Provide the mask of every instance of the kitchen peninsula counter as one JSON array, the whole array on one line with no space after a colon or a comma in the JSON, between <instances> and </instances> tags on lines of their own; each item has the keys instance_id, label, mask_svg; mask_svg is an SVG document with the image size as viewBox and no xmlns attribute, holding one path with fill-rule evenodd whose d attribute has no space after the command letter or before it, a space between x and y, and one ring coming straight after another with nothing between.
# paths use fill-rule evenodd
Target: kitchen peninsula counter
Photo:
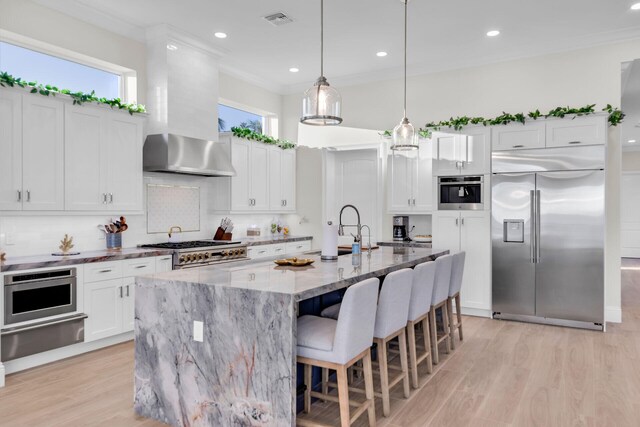
<instances>
[{"instance_id":1,"label":"kitchen peninsula counter","mask_svg":"<svg viewBox=\"0 0 640 427\"><path fill-rule=\"evenodd\" d=\"M271 260L239 262L170 272L137 278L135 300L135 409L138 414L178 426L203 425L247 425L294 426L296 410L296 325L297 303L350 285L371 277L381 277L393 271L431 260L448 252L431 249L384 247L358 256L346 255L333 262L321 262L319 256L301 255L315 260L314 264L304 267L278 267ZM194 321L204 322L203 341L194 341Z\"/></svg>"}]
</instances>

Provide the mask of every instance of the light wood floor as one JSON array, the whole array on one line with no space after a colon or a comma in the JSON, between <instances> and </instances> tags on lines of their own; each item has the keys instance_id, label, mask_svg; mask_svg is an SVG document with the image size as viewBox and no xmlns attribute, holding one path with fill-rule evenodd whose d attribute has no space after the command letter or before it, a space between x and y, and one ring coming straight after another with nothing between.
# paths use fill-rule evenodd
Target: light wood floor
<instances>
[{"instance_id":1,"label":"light wood floor","mask_svg":"<svg viewBox=\"0 0 640 427\"><path fill-rule=\"evenodd\" d=\"M464 318L465 340L451 355L444 357L431 376L421 375L421 387L406 401L399 386L392 395L391 417L385 420L380 416L378 425L387 427L430 426L640 426L640 260L623 260L623 324L610 324L606 333L467 317ZM0 426L110 426L159 426L163 424L135 417L132 408L133 344L126 343L113 347L9 376L6 387L0 390ZM337 405L318 402L312 406L312 417L337 423ZM356 425L365 425L366 417L361 417ZM378 398L375 405L380 414L381 403Z\"/></svg>"}]
</instances>

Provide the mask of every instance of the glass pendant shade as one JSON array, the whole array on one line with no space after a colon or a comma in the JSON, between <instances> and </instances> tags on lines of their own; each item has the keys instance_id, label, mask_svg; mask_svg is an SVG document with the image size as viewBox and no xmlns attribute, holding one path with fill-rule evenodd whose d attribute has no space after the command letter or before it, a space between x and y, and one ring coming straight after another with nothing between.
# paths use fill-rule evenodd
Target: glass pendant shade
<instances>
[{"instance_id":1,"label":"glass pendant shade","mask_svg":"<svg viewBox=\"0 0 640 427\"><path fill-rule=\"evenodd\" d=\"M403 151L418 149L417 139L413 125L409 121L406 117L394 128L392 137L393 141L391 148L392 150Z\"/></svg>"},{"instance_id":2,"label":"glass pendant shade","mask_svg":"<svg viewBox=\"0 0 640 427\"><path fill-rule=\"evenodd\" d=\"M304 93L301 123L305 124L322 126L327 125L337 125L342 122L341 113L341 96L337 90L330 86L325 77L320 77L311 88Z\"/></svg>"}]
</instances>

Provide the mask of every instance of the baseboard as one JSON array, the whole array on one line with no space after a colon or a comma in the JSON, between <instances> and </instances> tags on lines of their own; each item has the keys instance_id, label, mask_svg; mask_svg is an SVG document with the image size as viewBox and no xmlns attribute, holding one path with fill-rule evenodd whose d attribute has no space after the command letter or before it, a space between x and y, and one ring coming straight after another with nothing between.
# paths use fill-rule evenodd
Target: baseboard
<instances>
[{"instance_id":1,"label":"baseboard","mask_svg":"<svg viewBox=\"0 0 640 427\"><path fill-rule=\"evenodd\" d=\"M133 331L99 340L76 344L13 360L4 362L3 370L5 370L7 375L17 372L53 362L75 356L109 346L131 340L135 337ZM2 375L2 384L4 381L4 375Z\"/></svg>"},{"instance_id":2,"label":"baseboard","mask_svg":"<svg viewBox=\"0 0 640 427\"><path fill-rule=\"evenodd\" d=\"M461 314L466 315L480 317L492 318L492 314L493 314L491 310L473 308L465 307L461 307Z\"/></svg>"},{"instance_id":3,"label":"baseboard","mask_svg":"<svg viewBox=\"0 0 640 427\"><path fill-rule=\"evenodd\" d=\"M622 323L622 312L620 307L614 307L608 306L610 307L605 307L605 322L616 323Z\"/></svg>"}]
</instances>

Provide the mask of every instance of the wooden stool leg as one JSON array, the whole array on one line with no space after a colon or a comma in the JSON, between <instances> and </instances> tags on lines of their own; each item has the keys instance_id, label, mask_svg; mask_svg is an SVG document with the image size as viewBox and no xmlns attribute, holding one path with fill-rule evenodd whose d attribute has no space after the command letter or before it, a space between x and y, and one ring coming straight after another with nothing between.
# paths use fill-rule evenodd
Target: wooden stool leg
<instances>
[{"instance_id":1,"label":"wooden stool leg","mask_svg":"<svg viewBox=\"0 0 640 427\"><path fill-rule=\"evenodd\" d=\"M443 324L444 334L446 338L444 339L445 343L445 350L447 354L449 354L451 350L450 340L448 327L449 323L449 317L447 305L446 303L441 307L443 319Z\"/></svg>"},{"instance_id":2,"label":"wooden stool leg","mask_svg":"<svg viewBox=\"0 0 640 427\"><path fill-rule=\"evenodd\" d=\"M410 389L408 368L407 345L406 330L403 329L401 333L398 338L399 339L400 355L401 366L402 372L404 376L403 379L404 395L405 399L410 397Z\"/></svg>"},{"instance_id":3,"label":"wooden stool leg","mask_svg":"<svg viewBox=\"0 0 640 427\"><path fill-rule=\"evenodd\" d=\"M304 382L305 386L304 399L304 413L310 413L311 401L312 376L312 368L309 364L304 364Z\"/></svg>"},{"instance_id":4,"label":"wooden stool leg","mask_svg":"<svg viewBox=\"0 0 640 427\"><path fill-rule=\"evenodd\" d=\"M463 339L462 321L461 312L461 308L460 295L459 293L455 296L456 312L457 320L458 324L459 336L460 341L464 340Z\"/></svg>"},{"instance_id":5,"label":"wooden stool leg","mask_svg":"<svg viewBox=\"0 0 640 427\"><path fill-rule=\"evenodd\" d=\"M435 312L437 311L433 307L430 311L430 326L431 350L433 357L433 364L439 364L439 356L437 340L437 329Z\"/></svg>"},{"instance_id":6,"label":"wooden stool leg","mask_svg":"<svg viewBox=\"0 0 640 427\"><path fill-rule=\"evenodd\" d=\"M389 382L388 371L387 348L386 342L382 339L375 339L378 345L378 357L380 377L381 385L381 389L383 408L383 416L388 417L390 413L390 403Z\"/></svg>"},{"instance_id":7,"label":"wooden stool leg","mask_svg":"<svg viewBox=\"0 0 640 427\"><path fill-rule=\"evenodd\" d=\"M376 423L375 404L374 394L372 366L371 359L371 353L369 349L365 355L363 359L363 365L365 388L365 393L367 400L371 401L368 411L368 418L370 427L375 427Z\"/></svg>"},{"instance_id":8,"label":"wooden stool leg","mask_svg":"<svg viewBox=\"0 0 640 427\"><path fill-rule=\"evenodd\" d=\"M339 400L340 411L341 427L350 427L350 418L349 395L347 376L347 370L345 366L339 366L337 370L338 396Z\"/></svg>"},{"instance_id":9,"label":"wooden stool leg","mask_svg":"<svg viewBox=\"0 0 640 427\"><path fill-rule=\"evenodd\" d=\"M409 356L411 376L412 382L412 386L417 389L418 387L417 357L416 347L415 324L410 320L406 328L408 333Z\"/></svg>"},{"instance_id":10,"label":"wooden stool leg","mask_svg":"<svg viewBox=\"0 0 640 427\"><path fill-rule=\"evenodd\" d=\"M327 368L322 368L322 393L326 395L329 391L328 380L329 382L329 369Z\"/></svg>"},{"instance_id":11,"label":"wooden stool leg","mask_svg":"<svg viewBox=\"0 0 640 427\"><path fill-rule=\"evenodd\" d=\"M455 330L453 318L453 309L452 298L448 298L447 301L447 310L449 314L447 329L448 329L450 345L452 350L456 349L455 348L454 335Z\"/></svg>"},{"instance_id":12,"label":"wooden stool leg","mask_svg":"<svg viewBox=\"0 0 640 427\"><path fill-rule=\"evenodd\" d=\"M424 331L423 339L424 341L424 345L425 351L428 351L428 355L426 359L427 365L427 374L431 374L433 369L433 365L432 352L430 343L429 320L427 315L422 321L422 327Z\"/></svg>"}]
</instances>

